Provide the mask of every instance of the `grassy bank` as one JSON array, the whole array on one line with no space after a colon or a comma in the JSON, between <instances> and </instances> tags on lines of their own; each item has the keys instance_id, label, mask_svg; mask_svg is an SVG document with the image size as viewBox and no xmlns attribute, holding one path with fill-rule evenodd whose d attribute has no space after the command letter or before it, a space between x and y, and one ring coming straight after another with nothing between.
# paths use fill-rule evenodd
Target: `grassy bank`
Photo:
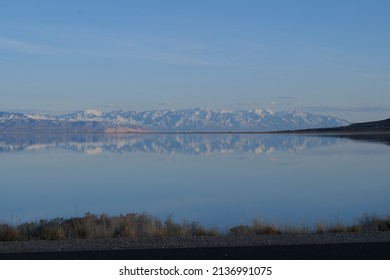
<instances>
[{"instance_id":1,"label":"grassy bank","mask_svg":"<svg viewBox=\"0 0 390 280\"><path fill-rule=\"evenodd\" d=\"M138 214L133 213L119 216L97 215L88 213L83 217L75 217L67 219L61 218L24 223L17 225L12 225L5 223L0 224L0 241L49 240L78 239L116 238L121 237L164 237L177 236L182 237L205 236L236 235L284 234L289 233L322 233L386 231L390 231L390 216L366 215L360 218L354 223L350 225L336 224L317 224L316 228L312 229L305 227L298 227L285 225L281 226L256 220L253 221L251 225L240 225L223 232L215 228L207 228L197 222L187 222L177 223L173 221L172 216L163 221L146 213Z\"/></svg>"}]
</instances>

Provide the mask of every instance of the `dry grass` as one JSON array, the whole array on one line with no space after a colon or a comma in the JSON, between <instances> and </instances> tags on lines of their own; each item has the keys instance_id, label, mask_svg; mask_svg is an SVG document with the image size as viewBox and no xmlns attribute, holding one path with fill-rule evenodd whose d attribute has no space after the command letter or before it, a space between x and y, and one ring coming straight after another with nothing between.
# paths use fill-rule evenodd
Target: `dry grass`
<instances>
[{"instance_id":1,"label":"dry grass","mask_svg":"<svg viewBox=\"0 0 390 280\"><path fill-rule=\"evenodd\" d=\"M235 235L253 235L276 234L285 234L289 233L296 234L302 234L311 233L311 231L308 227L302 226L281 225L277 225L272 223L268 223L260 220L254 219L250 226L246 225L242 225L234 227L230 229L230 234Z\"/></svg>"},{"instance_id":2,"label":"dry grass","mask_svg":"<svg viewBox=\"0 0 390 280\"><path fill-rule=\"evenodd\" d=\"M176 223L171 216L164 221L145 213L139 214L134 213L118 216L98 215L87 213L82 217L75 217L67 219L60 218L24 223L18 225L0 224L0 241L37 240L87 239L127 237L182 237L205 236L218 236L223 234L216 228L207 228L197 222L188 222ZM231 228L227 234L234 235L250 235L283 234L290 233L294 234L311 233L365 232L372 231L390 231L390 216L381 217L377 215L365 215L353 224L348 226L339 223L333 224L318 224L314 230L304 226L281 226L254 219L251 225L241 225Z\"/></svg>"},{"instance_id":3,"label":"dry grass","mask_svg":"<svg viewBox=\"0 0 390 280\"><path fill-rule=\"evenodd\" d=\"M208 229L196 222L184 222L180 224L173 221L172 217L168 217L164 222L157 218L147 214L130 214L110 217L110 216L103 214L99 216L94 214L87 213L84 217L76 217L67 219L59 218L51 220L41 220L37 222L22 223L22 224L15 226L4 224L0 224L0 241L33 240L51 240L74 239L91 239L121 237L146 237L177 236L183 237L198 236L212 236L220 234L216 228Z\"/></svg>"},{"instance_id":4,"label":"dry grass","mask_svg":"<svg viewBox=\"0 0 390 280\"><path fill-rule=\"evenodd\" d=\"M16 228L9 225L3 224L1 224L0 227L0 241L15 241L20 239L20 234L18 230Z\"/></svg>"},{"instance_id":5,"label":"dry grass","mask_svg":"<svg viewBox=\"0 0 390 280\"><path fill-rule=\"evenodd\" d=\"M390 231L390 215L386 216L379 216L375 214L369 215L367 214L362 217L358 219L354 224L347 226L340 223L332 224L317 224L316 231L317 233L330 232L334 233L343 232L367 232L386 231Z\"/></svg>"},{"instance_id":6,"label":"dry grass","mask_svg":"<svg viewBox=\"0 0 390 280\"><path fill-rule=\"evenodd\" d=\"M273 224L267 223L257 220L253 220L252 225L250 226L246 225L242 225L234 227L230 229L230 233L234 235L250 235L271 234L281 234L282 232L280 228Z\"/></svg>"}]
</instances>

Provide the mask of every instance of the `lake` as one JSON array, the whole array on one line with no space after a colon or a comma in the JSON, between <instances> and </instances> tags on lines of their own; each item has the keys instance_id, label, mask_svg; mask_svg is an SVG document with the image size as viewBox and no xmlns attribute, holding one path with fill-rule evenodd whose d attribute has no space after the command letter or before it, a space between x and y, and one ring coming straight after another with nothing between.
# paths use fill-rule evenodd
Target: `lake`
<instances>
[{"instance_id":1,"label":"lake","mask_svg":"<svg viewBox=\"0 0 390 280\"><path fill-rule=\"evenodd\" d=\"M87 212L113 215L145 212L163 219L171 215L175 221L197 221L208 226L216 226L223 229L242 224L249 224L255 218L280 224L304 225L313 226L318 222L352 222L366 213L389 214L390 185L388 181L390 150L388 137L348 137L240 134L122 135L44 135L0 134L0 221L12 223L60 217L82 216Z\"/></svg>"}]
</instances>

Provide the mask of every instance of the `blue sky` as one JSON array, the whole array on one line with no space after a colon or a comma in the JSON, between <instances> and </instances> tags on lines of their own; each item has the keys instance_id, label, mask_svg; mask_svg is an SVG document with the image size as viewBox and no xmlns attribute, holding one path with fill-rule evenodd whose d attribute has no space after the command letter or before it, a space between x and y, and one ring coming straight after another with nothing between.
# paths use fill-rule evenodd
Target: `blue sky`
<instances>
[{"instance_id":1,"label":"blue sky","mask_svg":"<svg viewBox=\"0 0 390 280\"><path fill-rule=\"evenodd\" d=\"M277 111L293 108L342 117L352 121L372 120L390 117L390 1L342 1L278 1L236 1L168 0L160 1L142 0L84 1L2 0L0 4L0 111L13 111L62 112L95 108L107 111L120 109L131 110L201 107L221 109L267 108Z\"/></svg>"}]
</instances>

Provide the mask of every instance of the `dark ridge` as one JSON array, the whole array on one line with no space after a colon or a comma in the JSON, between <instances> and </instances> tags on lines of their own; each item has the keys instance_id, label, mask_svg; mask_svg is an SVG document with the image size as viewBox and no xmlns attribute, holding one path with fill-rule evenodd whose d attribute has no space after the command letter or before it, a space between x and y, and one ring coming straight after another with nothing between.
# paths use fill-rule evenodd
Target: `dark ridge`
<instances>
[{"instance_id":1,"label":"dark ridge","mask_svg":"<svg viewBox=\"0 0 390 280\"><path fill-rule=\"evenodd\" d=\"M361 129L367 129L374 130L376 129L381 130L379 129L389 130L390 128L390 118L387 118L389 119L378 121L368 122L352 124L344 128L352 130Z\"/></svg>"},{"instance_id":2,"label":"dark ridge","mask_svg":"<svg viewBox=\"0 0 390 280\"><path fill-rule=\"evenodd\" d=\"M346 126L329 128L308 129L302 130L286 131L282 131L282 133L337 133L341 134L346 133L352 133L356 134L360 133L364 134L365 133L390 133L390 118L378 121L357 123Z\"/></svg>"}]
</instances>

